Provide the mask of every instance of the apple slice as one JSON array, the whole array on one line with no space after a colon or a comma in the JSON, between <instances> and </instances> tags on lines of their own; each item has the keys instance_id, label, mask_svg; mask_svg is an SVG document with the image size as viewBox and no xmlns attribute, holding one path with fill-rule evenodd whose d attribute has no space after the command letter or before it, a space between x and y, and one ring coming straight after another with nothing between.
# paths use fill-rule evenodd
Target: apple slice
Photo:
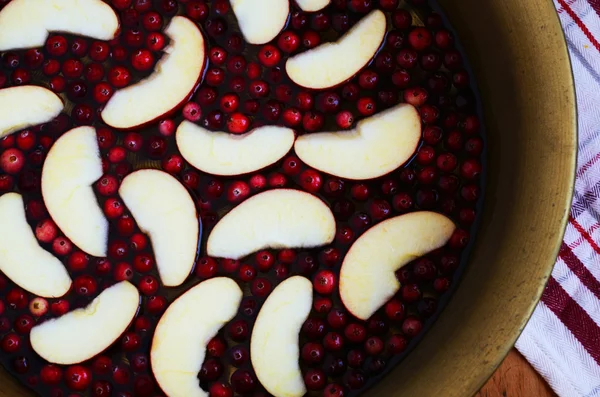
<instances>
[{"instance_id":1,"label":"apple slice","mask_svg":"<svg viewBox=\"0 0 600 397\"><path fill-rule=\"evenodd\" d=\"M229 278L219 277L202 282L186 292L170 305L161 318L156 328L152 342L150 354L152 371L159 385L165 394L171 397L208 397L208 393L200 388L198 376L205 358L207 345L220 329L236 315L243 293L239 286Z\"/></svg>"},{"instance_id":2,"label":"apple slice","mask_svg":"<svg viewBox=\"0 0 600 397\"><path fill-rule=\"evenodd\" d=\"M319 11L324 8L330 4L331 0L296 0L296 2L301 9L306 12L314 12Z\"/></svg>"},{"instance_id":3,"label":"apple slice","mask_svg":"<svg viewBox=\"0 0 600 397\"><path fill-rule=\"evenodd\" d=\"M105 123L115 128L122 129L129 129L147 124L173 111L184 102L191 95L201 78L206 56L204 39L202 33L195 23L184 17L176 16L171 21L165 32L171 41L170 45L165 51L166 53L156 66L153 74L141 81L128 87L116 91L107 103L101 114Z\"/></svg>"},{"instance_id":4,"label":"apple slice","mask_svg":"<svg viewBox=\"0 0 600 397\"><path fill-rule=\"evenodd\" d=\"M265 126L257 128L243 135L235 135L224 132L213 132L188 121L183 121L178 128L176 137L178 147L183 157L192 165L202 171L210 174L228 176L244 174L256 171L275 163L288 153L294 144L295 136L294 131L288 128L273 126Z\"/></svg>"},{"instance_id":5,"label":"apple slice","mask_svg":"<svg viewBox=\"0 0 600 397\"><path fill-rule=\"evenodd\" d=\"M66 270L61 262L51 254L40 247L27 221L22 196L16 193L8 193L0 196L0 270L11 280L20 287L36 295L48 298L59 297L67 293L71 286L71 280Z\"/></svg>"},{"instance_id":6,"label":"apple slice","mask_svg":"<svg viewBox=\"0 0 600 397\"><path fill-rule=\"evenodd\" d=\"M190 273L194 265L198 249L199 233L199 221L193 199L183 185L170 175L162 171L149 169L136 171L125 178L122 183L119 192L124 202L131 212L141 230L149 235L152 244L161 281L166 286L177 286L183 283Z\"/></svg>"},{"instance_id":7,"label":"apple slice","mask_svg":"<svg viewBox=\"0 0 600 397\"><path fill-rule=\"evenodd\" d=\"M308 193L290 189L275 189L255 195L234 208L219 221L210 234L207 244L207 252L209 256L239 259L265 248L281 249L286 248L311 248L331 243L335 237L336 225L332 212L326 204L318 198Z\"/></svg>"},{"instance_id":8,"label":"apple slice","mask_svg":"<svg viewBox=\"0 0 600 397\"><path fill-rule=\"evenodd\" d=\"M357 180L361 180L377 178L395 170L412 157L416 150L421 137L421 122L418 112L411 104L400 104L395 107L360 121L354 130L308 134L300 136L295 143L295 152L302 161L314 168L339 177Z\"/></svg>"},{"instance_id":9,"label":"apple slice","mask_svg":"<svg viewBox=\"0 0 600 397\"><path fill-rule=\"evenodd\" d=\"M110 40L114 38L119 27L119 22L117 16L110 6L101 0L12 0L0 11L0 51L23 49L43 46L50 33L56 31L103 40Z\"/></svg>"},{"instance_id":10,"label":"apple slice","mask_svg":"<svg viewBox=\"0 0 600 397\"><path fill-rule=\"evenodd\" d=\"M275 396L300 397L307 392L299 365L299 333L311 310L313 299L312 283L304 277L294 276L284 281L276 287L266 300L259 313L253 329L251 340L251 359L253 367L260 382L270 394Z\"/></svg>"},{"instance_id":11,"label":"apple slice","mask_svg":"<svg viewBox=\"0 0 600 397\"><path fill-rule=\"evenodd\" d=\"M374 57L382 43L386 32L386 18L383 12L379 10L374 10L363 18L336 42L325 43L307 51L289 58L286 64L286 71L290 78L298 85L312 89L325 89L336 86L351 78L368 64L370 60Z\"/></svg>"},{"instance_id":12,"label":"apple slice","mask_svg":"<svg viewBox=\"0 0 600 397\"><path fill-rule=\"evenodd\" d=\"M95 129L91 127L79 127L69 131L60 137L49 151L43 167L42 178L42 196L50 214L57 225L70 240L81 249L92 256L103 257L107 254L108 222L96 199L92 186L103 174L102 163L99 151Z\"/></svg>"},{"instance_id":13,"label":"apple slice","mask_svg":"<svg viewBox=\"0 0 600 397\"><path fill-rule=\"evenodd\" d=\"M394 273L408 263L428 253L445 245L455 230L455 225L449 218L437 213L424 211L411 213L395 217L385 221L371 228L354 243L346 255L341 268L339 284L341 299L348 310L355 316L363 320L367 319L396 294L401 286Z\"/></svg>"},{"instance_id":14,"label":"apple slice","mask_svg":"<svg viewBox=\"0 0 600 397\"><path fill-rule=\"evenodd\" d=\"M247 42L251 44L264 44L274 39L283 29L287 22L289 14L289 0L230 0L231 5L238 22L239 27Z\"/></svg>"},{"instance_id":15,"label":"apple slice","mask_svg":"<svg viewBox=\"0 0 600 397\"><path fill-rule=\"evenodd\" d=\"M26 85L0 89L0 138L11 134L17 131L36 125L45 123L50 121L60 114L64 107L62 100L56 94L49 90L38 86Z\"/></svg>"},{"instance_id":16,"label":"apple slice","mask_svg":"<svg viewBox=\"0 0 600 397\"><path fill-rule=\"evenodd\" d=\"M49 362L64 365L79 363L95 356L105 350L121 336L131 323L138 310L140 298L137 288L127 281L122 281L108 288L99 294L88 306L70 312L58 318L49 320L32 328L30 335L31 346L36 353Z\"/></svg>"}]
</instances>

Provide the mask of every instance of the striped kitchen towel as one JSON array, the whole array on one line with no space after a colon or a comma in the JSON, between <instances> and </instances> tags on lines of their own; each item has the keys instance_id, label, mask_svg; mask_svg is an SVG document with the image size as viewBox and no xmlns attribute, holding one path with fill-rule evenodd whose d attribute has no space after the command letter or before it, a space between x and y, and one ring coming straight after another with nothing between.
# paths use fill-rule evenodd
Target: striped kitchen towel
<instances>
[{"instance_id":1,"label":"striped kitchen towel","mask_svg":"<svg viewBox=\"0 0 600 397\"><path fill-rule=\"evenodd\" d=\"M579 154L574 199L566 232L554 270L540 302L516 346L520 351L561 397L600 396L600 0L554 0L565 32L574 70L579 116Z\"/></svg>"}]
</instances>

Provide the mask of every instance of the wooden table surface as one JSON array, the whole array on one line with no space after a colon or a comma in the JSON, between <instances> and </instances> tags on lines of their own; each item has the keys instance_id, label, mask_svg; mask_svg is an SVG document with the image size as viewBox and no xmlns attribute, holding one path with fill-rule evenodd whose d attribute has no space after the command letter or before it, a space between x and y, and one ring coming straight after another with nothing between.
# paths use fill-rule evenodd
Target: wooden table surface
<instances>
[{"instance_id":1,"label":"wooden table surface","mask_svg":"<svg viewBox=\"0 0 600 397\"><path fill-rule=\"evenodd\" d=\"M475 397L556 397L556 395L543 379L514 348L493 376Z\"/></svg>"}]
</instances>

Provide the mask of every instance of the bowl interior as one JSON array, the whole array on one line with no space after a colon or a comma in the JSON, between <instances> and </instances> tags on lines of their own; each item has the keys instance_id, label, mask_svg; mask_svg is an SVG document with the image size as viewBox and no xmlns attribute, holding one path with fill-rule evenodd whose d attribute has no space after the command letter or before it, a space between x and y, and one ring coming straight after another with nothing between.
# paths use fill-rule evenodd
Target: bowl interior
<instances>
[{"instance_id":1,"label":"bowl interior","mask_svg":"<svg viewBox=\"0 0 600 397\"><path fill-rule=\"evenodd\" d=\"M569 213L576 161L577 125L573 81L567 49L554 6L550 0L438 0L459 35L472 68L482 99L488 142L487 186L482 222L469 263L455 294L433 327L411 354L386 378L371 390L370 396L468 396L475 393L500 363L514 343L535 307L554 264Z\"/></svg>"}]
</instances>

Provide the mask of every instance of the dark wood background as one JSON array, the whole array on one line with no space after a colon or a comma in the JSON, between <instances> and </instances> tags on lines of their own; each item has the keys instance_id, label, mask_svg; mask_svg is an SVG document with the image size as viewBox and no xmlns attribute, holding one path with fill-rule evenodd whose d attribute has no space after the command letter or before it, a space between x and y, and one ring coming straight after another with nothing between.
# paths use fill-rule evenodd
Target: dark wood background
<instances>
[{"instance_id":1,"label":"dark wood background","mask_svg":"<svg viewBox=\"0 0 600 397\"><path fill-rule=\"evenodd\" d=\"M493 376L475 397L556 397L556 395L543 379L518 352L514 348Z\"/></svg>"}]
</instances>

